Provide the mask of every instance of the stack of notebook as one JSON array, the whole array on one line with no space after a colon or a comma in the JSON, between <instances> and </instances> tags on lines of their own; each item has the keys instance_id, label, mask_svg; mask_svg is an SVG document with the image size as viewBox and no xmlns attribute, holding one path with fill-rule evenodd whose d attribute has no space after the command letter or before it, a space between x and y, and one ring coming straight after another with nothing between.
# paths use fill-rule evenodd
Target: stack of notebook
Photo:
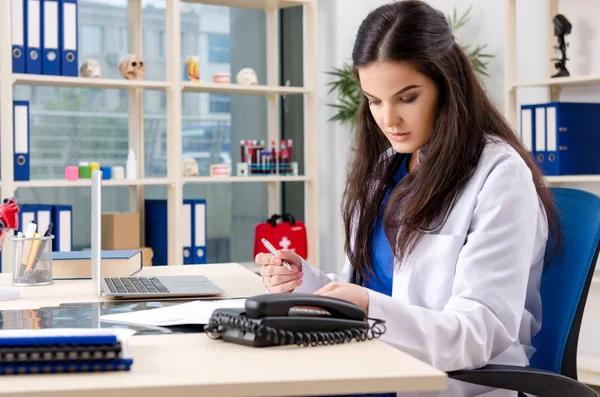
<instances>
[{"instance_id":1,"label":"stack of notebook","mask_svg":"<svg viewBox=\"0 0 600 397\"><path fill-rule=\"evenodd\" d=\"M136 332L128 329L114 328L101 328L99 329L51 329L29 330L0 330L0 375L43 373L121 371L130 370L133 361L127 354L127 338Z\"/></svg>"}]
</instances>

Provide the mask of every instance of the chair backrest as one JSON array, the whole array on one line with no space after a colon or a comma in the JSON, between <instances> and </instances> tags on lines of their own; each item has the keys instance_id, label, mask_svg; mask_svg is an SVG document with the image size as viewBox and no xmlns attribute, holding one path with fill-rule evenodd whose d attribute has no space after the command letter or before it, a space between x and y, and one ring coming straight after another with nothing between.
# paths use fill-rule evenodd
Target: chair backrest
<instances>
[{"instance_id":1,"label":"chair backrest","mask_svg":"<svg viewBox=\"0 0 600 397\"><path fill-rule=\"evenodd\" d=\"M542 312L542 326L540 331L534 338L532 342L536 350L531 360L530 367L548 370L577 380L577 346L583 313L600 246L600 197L585 191L568 188L554 187L551 188L559 214L563 237L563 248L560 255L554 255L547 250L547 263L542 273L541 286Z\"/></svg>"}]
</instances>

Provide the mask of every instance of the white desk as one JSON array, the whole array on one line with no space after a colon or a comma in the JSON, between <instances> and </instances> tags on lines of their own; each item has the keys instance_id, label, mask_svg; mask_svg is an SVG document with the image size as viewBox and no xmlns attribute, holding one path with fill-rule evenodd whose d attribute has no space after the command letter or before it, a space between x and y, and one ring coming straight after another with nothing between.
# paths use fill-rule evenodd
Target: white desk
<instances>
[{"instance_id":1,"label":"white desk","mask_svg":"<svg viewBox=\"0 0 600 397\"><path fill-rule=\"evenodd\" d=\"M252 348L210 339L206 334L140 335L132 337L130 345L134 362L130 372L88 373L51 375L17 375L0 377L0 395L20 396L33 395L46 397L71 396L149 397L208 396L212 397L243 396L302 396L326 394L373 393L393 391L403 392L444 390L447 384L447 375L378 340L330 346L312 347L285 346L264 348ZM236 264L151 267L144 269L143 275L176 274L204 274L226 291L226 297L245 297L265 293L258 276ZM21 288L22 299L0 303L3 309L21 309L77 302L89 302L105 300L94 295L90 280L58 281L52 286ZM0 274L0 288L10 286L10 274Z\"/></svg>"}]
</instances>

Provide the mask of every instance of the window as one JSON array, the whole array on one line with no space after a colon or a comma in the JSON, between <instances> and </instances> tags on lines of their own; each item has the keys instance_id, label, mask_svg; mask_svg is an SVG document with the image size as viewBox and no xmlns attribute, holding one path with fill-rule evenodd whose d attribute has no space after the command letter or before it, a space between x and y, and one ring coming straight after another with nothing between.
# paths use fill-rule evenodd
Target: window
<instances>
[{"instance_id":1,"label":"window","mask_svg":"<svg viewBox=\"0 0 600 397\"><path fill-rule=\"evenodd\" d=\"M162 30L158 32L159 36L158 51L158 56L163 59L166 58L166 47L165 49L166 43L166 35L164 30Z\"/></svg>"},{"instance_id":2,"label":"window","mask_svg":"<svg viewBox=\"0 0 600 397\"><path fill-rule=\"evenodd\" d=\"M91 54L103 54L104 50L104 27L99 25L83 25L81 28L80 46L86 53Z\"/></svg>"},{"instance_id":3,"label":"window","mask_svg":"<svg viewBox=\"0 0 600 397\"><path fill-rule=\"evenodd\" d=\"M153 32L152 31L147 29L143 29L143 53L145 58L148 58L153 57L155 51L154 50L153 36Z\"/></svg>"},{"instance_id":4,"label":"window","mask_svg":"<svg viewBox=\"0 0 600 397\"><path fill-rule=\"evenodd\" d=\"M123 27L119 27L118 30L119 50L121 54L127 54L128 52L128 39L127 28Z\"/></svg>"},{"instance_id":5,"label":"window","mask_svg":"<svg viewBox=\"0 0 600 397\"><path fill-rule=\"evenodd\" d=\"M229 35L223 34L208 34L209 62L214 63L230 63L230 44Z\"/></svg>"},{"instance_id":6,"label":"window","mask_svg":"<svg viewBox=\"0 0 600 397\"><path fill-rule=\"evenodd\" d=\"M209 105L210 103L209 109L210 113L230 113L231 109L231 96L226 94L210 94L209 101Z\"/></svg>"}]
</instances>

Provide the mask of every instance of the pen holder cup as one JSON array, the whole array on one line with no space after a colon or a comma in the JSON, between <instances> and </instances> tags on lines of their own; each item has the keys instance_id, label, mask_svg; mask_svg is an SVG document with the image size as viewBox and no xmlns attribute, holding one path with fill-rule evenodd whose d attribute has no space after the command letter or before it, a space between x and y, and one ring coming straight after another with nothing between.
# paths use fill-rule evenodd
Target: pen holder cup
<instances>
[{"instance_id":1,"label":"pen holder cup","mask_svg":"<svg viewBox=\"0 0 600 397\"><path fill-rule=\"evenodd\" d=\"M9 240L11 244L12 252L12 285L17 286L39 286L48 285L53 283L52 268L52 242L54 235L30 238L22 237L10 237Z\"/></svg>"}]
</instances>

